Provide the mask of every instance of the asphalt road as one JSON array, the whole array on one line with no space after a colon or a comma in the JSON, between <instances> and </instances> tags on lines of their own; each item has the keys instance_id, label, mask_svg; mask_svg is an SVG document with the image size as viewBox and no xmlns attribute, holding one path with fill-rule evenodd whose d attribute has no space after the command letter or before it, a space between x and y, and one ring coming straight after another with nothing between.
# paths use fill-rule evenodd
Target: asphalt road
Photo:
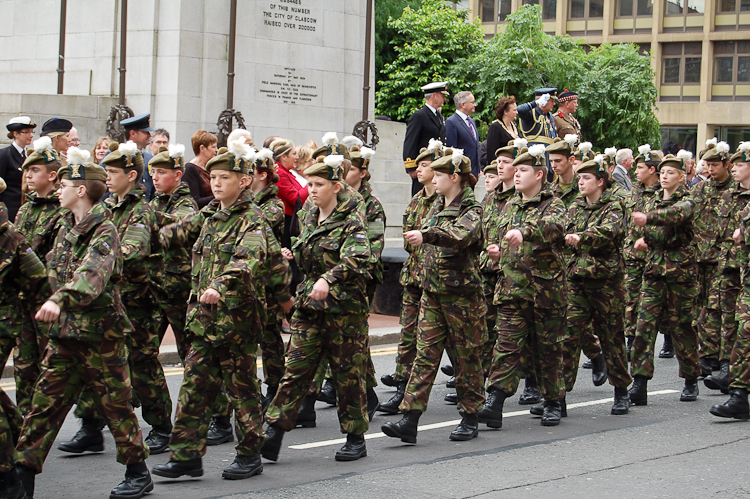
<instances>
[{"instance_id":1,"label":"asphalt road","mask_svg":"<svg viewBox=\"0 0 750 499\"><path fill-rule=\"evenodd\" d=\"M421 420L417 444L412 447L379 433L383 422L399 420L400 416L376 416L367 437L368 457L352 463L335 462L334 453L343 443L334 408L317 402L317 428L296 430L286 435L278 463L266 462L263 474L247 480L233 481L221 479L221 472L234 458L233 444L210 447L203 461L205 474L201 479L172 480L154 477L156 487L149 497L182 499L218 497L311 498L366 497L370 498L561 497L750 497L747 461L750 450L750 424L719 419L707 413L712 404L725 402L727 396L710 392L701 384L701 395L696 403L678 402L682 382L677 376L677 359L656 360L656 376L649 386L649 406L632 408L626 416L610 416L613 392L610 386L594 387L588 370L581 370L575 391L568 395L568 416L559 427L542 427L514 397L506 402L503 430L480 429L479 437L469 442L451 442L447 437L460 419L456 407L444 404L446 377L440 374L432 393L431 404ZM107 498L111 488L120 482L125 469L115 461L115 446L109 431L105 432L105 452L74 457L54 449L49 454L43 474L37 476L36 498ZM394 370L395 344L373 348L373 359L378 375ZM166 368L174 401L179 388L181 368ZM57 441L70 439L77 429L77 422L69 415ZM148 458L149 466L168 461L168 453ZM394 392L386 387L377 387L382 402ZM7 390L12 381L4 378L2 385Z\"/></svg>"}]
</instances>

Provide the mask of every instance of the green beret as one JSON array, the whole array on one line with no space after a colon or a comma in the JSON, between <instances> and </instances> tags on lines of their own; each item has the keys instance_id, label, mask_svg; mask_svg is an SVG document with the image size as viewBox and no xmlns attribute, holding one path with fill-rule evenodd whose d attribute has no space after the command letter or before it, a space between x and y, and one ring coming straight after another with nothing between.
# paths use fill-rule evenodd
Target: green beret
<instances>
[{"instance_id":1,"label":"green beret","mask_svg":"<svg viewBox=\"0 0 750 499\"><path fill-rule=\"evenodd\" d=\"M597 154L594 159L584 162L576 171L577 174L584 173L603 174L608 176L606 155Z\"/></svg>"},{"instance_id":2,"label":"green beret","mask_svg":"<svg viewBox=\"0 0 750 499\"><path fill-rule=\"evenodd\" d=\"M255 162L252 169L264 169L273 171L276 174L278 167L273 159L273 151L267 148L263 148L257 152Z\"/></svg>"},{"instance_id":3,"label":"green beret","mask_svg":"<svg viewBox=\"0 0 750 499\"><path fill-rule=\"evenodd\" d=\"M422 161L428 160L432 162L436 161L438 159L444 155L442 142L438 140L430 139L429 143L427 148L421 148L420 153L415 160L415 165Z\"/></svg>"},{"instance_id":4,"label":"green beret","mask_svg":"<svg viewBox=\"0 0 750 499\"><path fill-rule=\"evenodd\" d=\"M685 158L679 158L670 154L665 156L659 164L659 171L664 166L669 166L680 170L686 172Z\"/></svg>"},{"instance_id":5,"label":"green beret","mask_svg":"<svg viewBox=\"0 0 750 499\"><path fill-rule=\"evenodd\" d=\"M518 157L518 155L522 153L522 150L526 148L528 141L523 138L512 140L511 139L505 147L499 148L494 152L496 157L502 156L514 159Z\"/></svg>"},{"instance_id":6,"label":"green beret","mask_svg":"<svg viewBox=\"0 0 750 499\"><path fill-rule=\"evenodd\" d=\"M151 172L153 168L159 168L175 170L184 168L184 158L185 146L180 144L170 144L169 147L161 146L157 155L151 158L148 164L149 172Z\"/></svg>"},{"instance_id":7,"label":"green beret","mask_svg":"<svg viewBox=\"0 0 750 499\"><path fill-rule=\"evenodd\" d=\"M651 150L650 144L645 144L638 147L639 154L634 160L635 165L639 163L655 162L659 162L663 159L660 154Z\"/></svg>"},{"instance_id":8,"label":"green beret","mask_svg":"<svg viewBox=\"0 0 750 499\"><path fill-rule=\"evenodd\" d=\"M107 178L106 170L101 166L91 162L88 162L84 164L69 164L60 168L57 173L58 179L81 180L98 180L104 182Z\"/></svg>"},{"instance_id":9,"label":"green beret","mask_svg":"<svg viewBox=\"0 0 750 499\"><path fill-rule=\"evenodd\" d=\"M546 167L545 148L544 144L534 144L530 148L522 150L522 154L515 159L512 166L525 165L536 167Z\"/></svg>"},{"instance_id":10,"label":"green beret","mask_svg":"<svg viewBox=\"0 0 750 499\"><path fill-rule=\"evenodd\" d=\"M342 180L342 175L343 171L341 167L344 157L343 155L327 155L329 156L319 157L316 163L314 163L305 170L305 176L317 176L332 181L338 181Z\"/></svg>"},{"instance_id":11,"label":"green beret","mask_svg":"<svg viewBox=\"0 0 750 499\"><path fill-rule=\"evenodd\" d=\"M549 154L559 154L568 157L574 155L575 150L575 146L579 137L574 134L567 134L564 140L558 137L554 139L553 143L546 147L546 152Z\"/></svg>"},{"instance_id":12,"label":"green beret","mask_svg":"<svg viewBox=\"0 0 750 499\"><path fill-rule=\"evenodd\" d=\"M589 161L593 159L595 155L592 151L592 144L589 142L582 142L574 152L574 157L578 160L584 162Z\"/></svg>"},{"instance_id":13,"label":"green beret","mask_svg":"<svg viewBox=\"0 0 750 499\"><path fill-rule=\"evenodd\" d=\"M467 157L463 155L463 150L459 149L445 149L445 155L435 161L430 165L433 170L449 174L458 173L456 174L471 173L471 162Z\"/></svg>"},{"instance_id":14,"label":"green beret","mask_svg":"<svg viewBox=\"0 0 750 499\"><path fill-rule=\"evenodd\" d=\"M484 168L483 172L486 174L493 174L497 175L498 173L498 164L497 159L493 159L491 163Z\"/></svg>"},{"instance_id":15,"label":"green beret","mask_svg":"<svg viewBox=\"0 0 750 499\"><path fill-rule=\"evenodd\" d=\"M722 141L714 146L707 149L702 153L701 159L707 162L721 162L728 161L730 157L730 149L727 143Z\"/></svg>"},{"instance_id":16,"label":"green beret","mask_svg":"<svg viewBox=\"0 0 750 499\"><path fill-rule=\"evenodd\" d=\"M60 160L58 153L52 147L50 138L46 136L34 141L33 146L35 147L27 149L27 157L23 164L23 169L25 169L29 166L38 164L43 165Z\"/></svg>"},{"instance_id":17,"label":"green beret","mask_svg":"<svg viewBox=\"0 0 750 499\"><path fill-rule=\"evenodd\" d=\"M740 142L740 143L735 154L731 156L730 160L732 163L739 162L750 162L750 141L745 142Z\"/></svg>"},{"instance_id":18,"label":"green beret","mask_svg":"<svg viewBox=\"0 0 750 499\"><path fill-rule=\"evenodd\" d=\"M109 144L110 153L106 155L101 162L103 165L116 167L124 169L129 169L144 164L143 156L141 152L133 141L129 141L123 144L114 141Z\"/></svg>"},{"instance_id":19,"label":"green beret","mask_svg":"<svg viewBox=\"0 0 750 499\"><path fill-rule=\"evenodd\" d=\"M372 156L374 155L374 151L372 149L365 147L361 148L355 145L349 150L350 154L352 165L360 169L369 169L370 164Z\"/></svg>"},{"instance_id":20,"label":"green beret","mask_svg":"<svg viewBox=\"0 0 750 499\"><path fill-rule=\"evenodd\" d=\"M256 157L253 149L242 140L230 142L229 148L221 148L216 156L207 162L206 167L206 171L219 170L229 171L244 174L248 174L254 171L253 167Z\"/></svg>"}]
</instances>

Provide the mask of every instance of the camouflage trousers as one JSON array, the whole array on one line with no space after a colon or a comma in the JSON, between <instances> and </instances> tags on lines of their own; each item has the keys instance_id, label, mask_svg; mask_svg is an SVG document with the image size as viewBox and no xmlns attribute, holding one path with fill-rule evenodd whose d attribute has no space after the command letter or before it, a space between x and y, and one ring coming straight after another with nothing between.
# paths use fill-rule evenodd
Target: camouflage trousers
<instances>
[{"instance_id":1,"label":"camouflage trousers","mask_svg":"<svg viewBox=\"0 0 750 499\"><path fill-rule=\"evenodd\" d=\"M635 337L639 307L640 294L643 277L644 261L638 260L626 260L626 271L624 285L626 294L625 309L625 337L631 339Z\"/></svg>"},{"instance_id":2,"label":"camouflage trousers","mask_svg":"<svg viewBox=\"0 0 750 499\"><path fill-rule=\"evenodd\" d=\"M367 331L367 312L335 314L305 309L296 309L291 320L292 335L287 355L284 374L277 392L266 413L266 421L286 431L291 431L294 427L298 410L311 385L313 379L323 359L327 357L330 363L332 379L336 390L338 415L341 431L348 434L364 434L369 428L366 397L365 375L367 356L365 352Z\"/></svg>"},{"instance_id":3,"label":"camouflage trousers","mask_svg":"<svg viewBox=\"0 0 750 499\"><path fill-rule=\"evenodd\" d=\"M400 382L407 382L410 376L413 363L417 353L416 327L419 313L420 303L422 292L422 288L414 285L407 285L403 289L400 317L401 331L396 358L395 378Z\"/></svg>"},{"instance_id":4,"label":"camouflage trousers","mask_svg":"<svg viewBox=\"0 0 750 499\"><path fill-rule=\"evenodd\" d=\"M699 340L700 357L719 358L721 347L722 314L721 307L721 274L716 263L707 263L703 262L697 264L698 276L698 286L695 310L699 312L698 316L694 317L693 324L696 329Z\"/></svg>"},{"instance_id":5,"label":"camouflage trousers","mask_svg":"<svg viewBox=\"0 0 750 499\"><path fill-rule=\"evenodd\" d=\"M742 287L740 272L723 272L720 287L720 307L722 315L721 344L719 359L723 361L731 359L733 348L737 339L739 324L739 320L737 315L738 299Z\"/></svg>"},{"instance_id":6,"label":"camouflage trousers","mask_svg":"<svg viewBox=\"0 0 750 499\"><path fill-rule=\"evenodd\" d=\"M124 339L105 339L100 342L92 343L51 337L42 364L43 369L34 391L31 413L26 416L16 450L16 462L40 472L50 449L69 411L78 398L84 386L90 389L97 410L108 424L117 446L117 460L122 464L137 464L147 459L149 451L143 440L143 436L131 402L131 385L127 361L127 350Z\"/></svg>"},{"instance_id":7,"label":"camouflage trousers","mask_svg":"<svg viewBox=\"0 0 750 499\"><path fill-rule=\"evenodd\" d=\"M159 324L158 336L161 343L168 327L171 326L179 356L184 365L191 342L191 338L186 334L188 333L185 329L185 324L188 306L187 305L191 289L191 279L189 274L185 275L166 272L164 284L165 299L160 300L160 306L161 318Z\"/></svg>"},{"instance_id":8,"label":"camouflage trousers","mask_svg":"<svg viewBox=\"0 0 750 499\"><path fill-rule=\"evenodd\" d=\"M649 379L653 378L654 366L655 340L658 331L671 335L675 351L679 364L679 376L686 379L697 379L700 373L698 354L698 338L692 323L694 315L693 309L696 291L693 281L680 282L644 275L641 294L638 324L631 352L631 372L633 376L640 375Z\"/></svg>"},{"instance_id":9,"label":"camouflage trousers","mask_svg":"<svg viewBox=\"0 0 750 499\"><path fill-rule=\"evenodd\" d=\"M464 295L436 294L425 291L422 295L417 328L417 353L400 407L402 411L426 412L430 395L444 351L447 352L455 371L456 387L459 408L470 415L482 409L484 401L482 361L482 348L487 339L486 324L484 319L487 309L484 298L481 294L473 295Z\"/></svg>"},{"instance_id":10,"label":"camouflage trousers","mask_svg":"<svg viewBox=\"0 0 750 499\"><path fill-rule=\"evenodd\" d=\"M33 319L34 311L29 309L24 302L23 307L23 322L21 333L16 339L16 347L13 353L14 374L16 385L16 401L22 414L28 414L31 408L31 400L35 384L41 371L41 360L48 341L48 326Z\"/></svg>"},{"instance_id":11,"label":"camouflage trousers","mask_svg":"<svg viewBox=\"0 0 750 499\"><path fill-rule=\"evenodd\" d=\"M741 291L737 305L737 316L739 320L739 327L737 337L732 351L730 363L730 375L731 383L729 387L750 390L750 287L744 286Z\"/></svg>"},{"instance_id":12,"label":"camouflage trousers","mask_svg":"<svg viewBox=\"0 0 750 499\"><path fill-rule=\"evenodd\" d=\"M128 301L125 305L128 316L133 326L133 330L126 338L129 355L128 360L133 390L133 406L142 408L143 419L151 426L157 426L171 423L172 404L162 366L158 358L160 339L157 333L159 329L160 313L159 309L149 308L143 303ZM97 418L92 390L86 389L82 394L75 412L76 417L83 418Z\"/></svg>"},{"instance_id":13,"label":"camouflage trousers","mask_svg":"<svg viewBox=\"0 0 750 499\"><path fill-rule=\"evenodd\" d=\"M325 379L331 379L331 373L329 360L326 356L321 362L316 372L310 387L308 395L317 397L319 394ZM366 343L364 350L367 357L365 369L365 385L366 389L377 387L377 382L375 378L375 369L372 361L369 340L369 335L367 335L365 339Z\"/></svg>"},{"instance_id":14,"label":"camouflage trousers","mask_svg":"<svg viewBox=\"0 0 750 499\"><path fill-rule=\"evenodd\" d=\"M170 461L186 461L204 456L213 400L223 385L235 411L235 420L239 435L236 450L239 455L252 456L258 452L264 442L260 401L260 388L257 376L257 344L253 342L231 342L220 345L213 345L200 338L194 338L186 360L183 379L180 389L176 416L169 445L171 454Z\"/></svg>"},{"instance_id":15,"label":"camouflage trousers","mask_svg":"<svg viewBox=\"0 0 750 499\"><path fill-rule=\"evenodd\" d=\"M613 279L589 280L568 279L568 303L566 332L563 344L563 374L566 392L572 392L577 377L584 331L592 329L600 341L603 355L606 363L609 383L616 388L627 388L632 380L628 370L625 352L625 342L623 320L623 314L625 298L625 292L621 277Z\"/></svg>"},{"instance_id":16,"label":"camouflage trousers","mask_svg":"<svg viewBox=\"0 0 750 499\"><path fill-rule=\"evenodd\" d=\"M15 466L15 447L22 425L23 421L21 413L5 391L0 388L0 473L4 473L9 471ZM0 361L4 367L8 359L15 344L15 339L7 338L0 338Z\"/></svg>"},{"instance_id":17,"label":"camouflage trousers","mask_svg":"<svg viewBox=\"0 0 750 499\"><path fill-rule=\"evenodd\" d=\"M497 323L498 337L495 348L492 368L488 380L488 388L499 390L510 396L516 393L523 370L523 356L525 349L529 351L541 392L546 401L559 401L564 395L564 386L562 374L562 349L567 311L566 307L554 308L537 308L531 301L514 300L498 305L498 319Z\"/></svg>"},{"instance_id":18,"label":"camouflage trousers","mask_svg":"<svg viewBox=\"0 0 750 499\"><path fill-rule=\"evenodd\" d=\"M268 386L278 386L284 373L285 353L285 347L282 335L282 323L284 314L278 305L271 306L269 299L269 304L266 323L262 334L260 343L261 349L264 379L264 383Z\"/></svg>"}]
</instances>

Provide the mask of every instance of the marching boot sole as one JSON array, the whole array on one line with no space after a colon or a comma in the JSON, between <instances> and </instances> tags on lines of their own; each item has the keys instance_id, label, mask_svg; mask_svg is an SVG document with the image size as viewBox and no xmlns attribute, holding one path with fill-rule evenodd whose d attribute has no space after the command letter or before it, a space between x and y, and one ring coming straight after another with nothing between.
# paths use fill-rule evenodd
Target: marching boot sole
<instances>
[{"instance_id":1,"label":"marching boot sole","mask_svg":"<svg viewBox=\"0 0 750 499\"><path fill-rule=\"evenodd\" d=\"M647 406L647 399L635 399L631 398L631 405L636 406Z\"/></svg>"},{"instance_id":2,"label":"marching boot sole","mask_svg":"<svg viewBox=\"0 0 750 499\"><path fill-rule=\"evenodd\" d=\"M745 421L750 419L750 413L742 414L732 414L723 412L723 410L716 410L712 407L709 412L713 415L724 418L741 420Z\"/></svg>"},{"instance_id":3,"label":"marching boot sole","mask_svg":"<svg viewBox=\"0 0 750 499\"><path fill-rule=\"evenodd\" d=\"M502 419L494 419L478 417L478 422L485 425L490 428L497 429L503 428L502 427Z\"/></svg>"},{"instance_id":4,"label":"marching boot sole","mask_svg":"<svg viewBox=\"0 0 750 499\"><path fill-rule=\"evenodd\" d=\"M175 479L184 476L194 477L195 478L203 476L204 472L203 468L198 469L190 470L182 472L168 472L162 471L158 469L152 469L151 472L153 474L162 477Z\"/></svg>"},{"instance_id":5,"label":"marching boot sole","mask_svg":"<svg viewBox=\"0 0 750 499\"><path fill-rule=\"evenodd\" d=\"M560 420L559 419L557 420L542 420L541 423L542 426L557 426L560 424Z\"/></svg>"},{"instance_id":6,"label":"marching boot sole","mask_svg":"<svg viewBox=\"0 0 750 499\"><path fill-rule=\"evenodd\" d=\"M128 495L118 494L110 494L110 499L139 499L146 495L154 490L154 485L152 480L151 483L145 487L141 493Z\"/></svg>"},{"instance_id":7,"label":"marching boot sole","mask_svg":"<svg viewBox=\"0 0 750 499\"><path fill-rule=\"evenodd\" d=\"M348 462L355 461L363 457L367 457L367 453L366 448L364 451L355 455L353 454L341 454L337 453L335 456L335 460L341 462Z\"/></svg>"},{"instance_id":8,"label":"marching boot sole","mask_svg":"<svg viewBox=\"0 0 750 499\"><path fill-rule=\"evenodd\" d=\"M233 442L234 438L234 434L230 434L225 436L218 439L211 440L207 440L206 445L209 446L213 446L220 445L226 443Z\"/></svg>"},{"instance_id":9,"label":"marching boot sole","mask_svg":"<svg viewBox=\"0 0 750 499\"><path fill-rule=\"evenodd\" d=\"M316 421L307 421L305 422L296 422L295 424L295 428L315 428L316 426Z\"/></svg>"},{"instance_id":10,"label":"marching boot sole","mask_svg":"<svg viewBox=\"0 0 750 499\"><path fill-rule=\"evenodd\" d=\"M449 436L449 440L454 441L468 441L477 437L478 435L478 430L475 430L470 434L463 435L465 434L458 435L453 433L452 432Z\"/></svg>"},{"instance_id":11,"label":"marching boot sole","mask_svg":"<svg viewBox=\"0 0 750 499\"><path fill-rule=\"evenodd\" d=\"M703 380L704 386L712 390L720 390L724 394L728 394L729 390L728 385L724 385L720 382L713 376L708 376Z\"/></svg>"},{"instance_id":12,"label":"marching boot sole","mask_svg":"<svg viewBox=\"0 0 750 499\"><path fill-rule=\"evenodd\" d=\"M64 448L62 444L58 446L58 450L69 453L78 454L82 454L87 452L91 452L96 453L105 451L103 444L99 445L91 446L85 449L72 449Z\"/></svg>"},{"instance_id":13,"label":"marching boot sole","mask_svg":"<svg viewBox=\"0 0 750 499\"><path fill-rule=\"evenodd\" d=\"M536 398L519 398L518 404L521 405L536 405L542 402L541 396Z\"/></svg>"},{"instance_id":14,"label":"marching boot sole","mask_svg":"<svg viewBox=\"0 0 750 499\"><path fill-rule=\"evenodd\" d=\"M249 472L245 473L234 473L226 471L222 472L222 478L230 480L237 480L246 479L258 475L262 474L263 470L263 465Z\"/></svg>"},{"instance_id":15,"label":"marching boot sole","mask_svg":"<svg viewBox=\"0 0 750 499\"><path fill-rule=\"evenodd\" d=\"M390 437L396 438L400 438L401 442L412 444L416 444L416 436L408 435L402 435L390 427L390 426L384 425L381 427L381 431L385 434Z\"/></svg>"}]
</instances>

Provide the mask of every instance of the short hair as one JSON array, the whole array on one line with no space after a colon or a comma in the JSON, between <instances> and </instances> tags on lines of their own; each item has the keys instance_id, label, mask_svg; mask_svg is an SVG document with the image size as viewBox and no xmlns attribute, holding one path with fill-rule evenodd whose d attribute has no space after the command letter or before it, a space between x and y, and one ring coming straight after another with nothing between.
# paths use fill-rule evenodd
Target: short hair
<instances>
[{"instance_id":1,"label":"short hair","mask_svg":"<svg viewBox=\"0 0 750 499\"><path fill-rule=\"evenodd\" d=\"M153 142L154 138L158 135L160 135L165 136L168 141L170 140L170 136L169 132L165 129L161 128L154 130L151 135L150 142Z\"/></svg>"},{"instance_id":2,"label":"short hair","mask_svg":"<svg viewBox=\"0 0 750 499\"><path fill-rule=\"evenodd\" d=\"M44 165L46 169L47 173L57 172L62 166L62 164L60 160L56 159Z\"/></svg>"},{"instance_id":3,"label":"short hair","mask_svg":"<svg viewBox=\"0 0 750 499\"><path fill-rule=\"evenodd\" d=\"M87 195L88 199L94 203L98 203L107 191L107 188L105 182L100 180L71 180L73 186L77 186L84 185L87 190Z\"/></svg>"},{"instance_id":4,"label":"short hair","mask_svg":"<svg viewBox=\"0 0 750 499\"><path fill-rule=\"evenodd\" d=\"M71 127L71 128L68 133L75 132L77 134L78 134L78 130L74 127Z\"/></svg>"},{"instance_id":5,"label":"short hair","mask_svg":"<svg viewBox=\"0 0 750 499\"><path fill-rule=\"evenodd\" d=\"M227 139L227 144L232 141L238 140L242 138L246 139L245 142L251 145L253 144L253 140L250 132L245 129L239 128L233 130L228 136Z\"/></svg>"},{"instance_id":6,"label":"short hair","mask_svg":"<svg viewBox=\"0 0 750 499\"><path fill-rule=\"evenodd\" d=\"M621 164L625 159L632 158L633 156L633 152L631 149L627 148L623 148L623 149L618 150L616 154L616 162L617 164Z\"/></svg>"},{"instance_id":7,"label":"short hair","mask_svg":"<svg viewBox=\"0 0 750 499\"><path fill-rule=\"evenodd\" d=\"M269 148L272 143L277 140L282 138L279 136L273 136L273 135L266 138L263 143L263 147L265 148Z\"/></svg>"},{"instance_id":8,"label":"short hair","mask_svg":"<svg viewBox=\"0 0 750 499\"><path fill-rule=\"evenodd\" d=\"M473 94L469 91L462 91L457 93L454 95L454 99L455 109L459 109L461 105L469 100L469 96Z\"/></svg>"},{"instance_id":9,"label":"short hair","mask_svg":"<svg viewBox=\"0 0 750 499\"><path fill-rule=\"evenodd\" d=\"M506 97L506 96L499 98L494 108L496 116L498 120L502 120L502 118L506 110L511 104L516 103L516 98L512 95Z\"/></svg>"},{"instance_id":10,"label":"short hair","mask_svg":"<svg viewBox=\"0 0 750 499\"><path fill-rule=\"evenodd\" d=\"M191 138L191 143L194 154L197 155L200 153L200 146L207 148L212 145L218 143L218 138L213 134L205 130L199 130L195 132Z\"/></svg>"}]
</instances>

